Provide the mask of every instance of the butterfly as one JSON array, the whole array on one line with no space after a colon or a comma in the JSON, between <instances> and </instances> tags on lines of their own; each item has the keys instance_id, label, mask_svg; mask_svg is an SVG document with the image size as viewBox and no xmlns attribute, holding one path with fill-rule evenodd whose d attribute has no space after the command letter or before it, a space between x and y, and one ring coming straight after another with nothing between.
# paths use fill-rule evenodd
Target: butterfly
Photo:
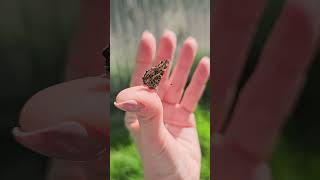
<instances>
[{"instance_id":1,"label":"butterfly","mask_svg":"<svg viewBox=\"0 0 320 180\"><path fill-rule=\"evenodd\" d=\"M161 80L163 75L169 64L169 62L168 60L164 60L157 64L157 65L152 67L148 70L147 70L142 78L143 82L143 84L147 86L151 89L155 89L159 84Z\"/></svg>"}]
</instances>

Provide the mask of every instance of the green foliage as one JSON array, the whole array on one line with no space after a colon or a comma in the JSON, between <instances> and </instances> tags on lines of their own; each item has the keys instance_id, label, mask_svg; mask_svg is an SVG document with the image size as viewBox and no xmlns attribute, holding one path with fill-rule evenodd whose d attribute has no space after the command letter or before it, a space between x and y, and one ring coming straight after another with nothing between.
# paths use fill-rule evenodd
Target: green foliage
<instances>
[{"instance_id":1,"label":"green foliage","mask_svg":"<svg viewBox=\"0 0 320 180\"><path fill-rule=\"evenodd\" d=\"M127 146L119 148L120 149L111 149L110 154L110 174L111 180L138 180L143 179L143 173L142 168L139 157L135 148L133 144Z\"/></svg>"},{"instance_id":2,"label":"green foliage","mask_svg":"<svg viewBox=\"0 0 320 180\"><path fill-rule=\"evenodd\" d=\"M196 118L197 122L197 126L198 134L200 141L201 150L202 154L201 171L201 179L205 180L210 179L210 111L201 107L198 107L195 113Z\"/></svg>"}]
</instances>

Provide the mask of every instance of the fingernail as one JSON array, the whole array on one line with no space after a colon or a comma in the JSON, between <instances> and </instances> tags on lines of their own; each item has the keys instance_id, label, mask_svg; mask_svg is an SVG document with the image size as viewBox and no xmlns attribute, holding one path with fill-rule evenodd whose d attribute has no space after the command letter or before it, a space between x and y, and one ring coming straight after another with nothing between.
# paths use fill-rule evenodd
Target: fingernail
<instances>
[{"instance_id":1,"label":"fingernail","mask_svg":"<svg viewBox=\"0 0 320 180\"><path fill-rule=\"evenodd\" d=\"M125 101L120 103L115 102L114 104L116 107L125 111L132 112L136 112L140 111L143 107L143 105L134 100L127 100L129 101Z\"/></svg>"},{"instance_id":2,"label":"fingernail","mask_svg":"<svg viewBox=\"0 0 320 180\"><path fill-rule=\"evenodd\" d=\"M99 146L100 147L94 145L86 129L79 124L75 122L68 122L55 126L40 130L29 132L25 132L18 128L14 128L12 133L17 141L26 147L39 153L46 156L77 161L80 161L94 158L103 151L105 147Z\"/></svg>"}]
</instances>

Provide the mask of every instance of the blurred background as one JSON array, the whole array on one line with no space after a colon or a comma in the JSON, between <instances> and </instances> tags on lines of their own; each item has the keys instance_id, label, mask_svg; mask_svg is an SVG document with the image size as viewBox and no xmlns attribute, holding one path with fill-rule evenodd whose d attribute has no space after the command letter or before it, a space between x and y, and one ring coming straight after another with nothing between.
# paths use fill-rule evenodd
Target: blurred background
<instances>
[{"instance_id":1,"label":"blurred background","mask_svg":"<svg viewBox=\"0 0 320 180\"><path fill-rule=\"evenodd\" d=\"M138 180L143 179L143 172L140 159L129 135L124 126L123 112L116 109L113 105L116 95L122 90L128 87L132 72L133 67L140 38L144 30L148 30L155 35L157 42L166 28L172 30L177 34L177 51L174 56L177 56L182 43L188 36L192 36L196 38L199 44L199 50L193 67L193 71L201 57L206 56L210 56L210 0L204 0L200 1L188 0L110 0L110 32L111 54L111 121L110 139L111 143L110 166L110 175L112 180ZM202 153L202 160L201 179L210 179L210 89L209 85L206 89L199 106L195 112Z\"/></svg>"},{"instance_id":2,"label":"blurred background","mask_svg":"<svg viewBox=\"0 0 320 180\"><path fill-rule=\"evenodd\" d=\"M20 111L26 101L33 95L40 90L63 81L64 77L65 62L68 49L69 43L77 30L80 16L80 0L70 0L66 1L60 0L55 1L45 0L26 1L18 0L0 0L0 79L1 83L0 98L0 109L1 114L0 125L0 180L19 180L24 179L43 180L46 167L46 158L35 153L23 147L14 141L11 132L12 128L18 125L18 120Z\"/></svg>"},{"instance_id":3,"label":"blurred background","mask_svg":"<svg viewBox=\"0 0 320 180\"><path fill-rule=\"evenodd\" d=\"M319 129L320 125L319 107L320 95L320 51L318 50L313 63L310 67L305 85L296 107L288 118L288 120L283 129L281 137L277 145L270 163L272 168L273 180L314 180L319 179L320 175L320 142L319 144L320 133ZM271 31L274 24L281 12L283 6L286 0L269 0L268 5L263 16L258 29L249 54L248 62L240 88L242 87L253 71L266 40Z\"/></svg>"}]
</instances>

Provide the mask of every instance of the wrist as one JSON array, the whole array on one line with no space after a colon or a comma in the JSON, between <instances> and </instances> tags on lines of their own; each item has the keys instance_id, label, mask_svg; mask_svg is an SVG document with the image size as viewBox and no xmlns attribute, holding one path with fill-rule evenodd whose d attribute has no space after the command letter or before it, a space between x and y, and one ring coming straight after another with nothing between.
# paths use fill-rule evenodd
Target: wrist
<instances>
[{"instance_id":1,"label":"wrist","mask_svg":"<svg viewBox=\"0 0 320 180\"><path fill-rule=\"evenodd\" d=\"M190 167L186 168L178 170L178 169L171 172L167 171L167 173L150 171L146 170L143 171L145 172L144 179L147 180L199 180L200 178L200 166L194 167ZM151 172L154 174L152 174L147 172Z\"/></svg>"},{"instance_id":2,"label":"wrist","mask_svg":"<svg viewBox=\"0 0 320 180\"><path fill-rule=\"evenodd\" d=\"M191 173L174 173L176 174L172 174L167 176L145 176L144 179L147 180L198 180L200 179L199 175Z\"/></svg>"}]
</instances>

